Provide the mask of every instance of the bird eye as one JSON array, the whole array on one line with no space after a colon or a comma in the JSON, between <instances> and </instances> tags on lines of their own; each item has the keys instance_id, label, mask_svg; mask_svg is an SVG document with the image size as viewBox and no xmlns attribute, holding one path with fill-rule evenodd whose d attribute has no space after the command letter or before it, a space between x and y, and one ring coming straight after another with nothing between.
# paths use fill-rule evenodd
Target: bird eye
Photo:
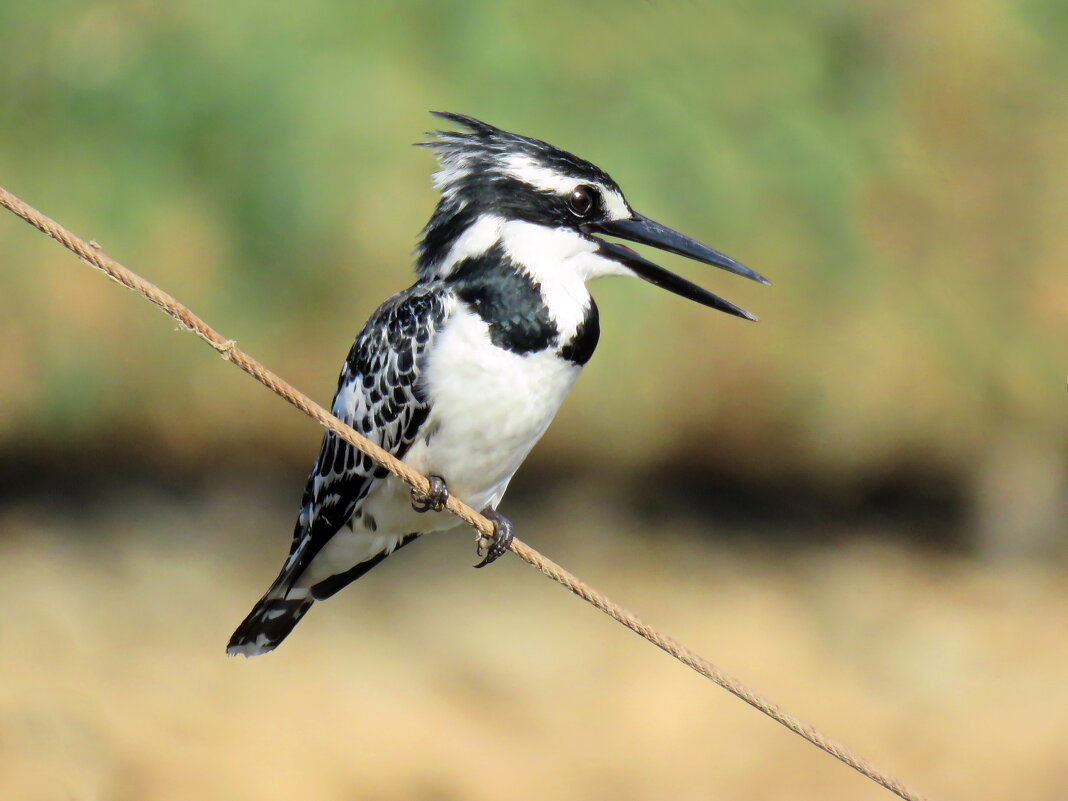
<instances>
[{"instance_id":1,"label":"bird eye","mask_svg":"<svg viewBox=\"0 0 1068 801\"><path fill-rule=\"evenodd\" d=\"M578 216L583 217L589 212L593 205L593 191L591 187L582 185L575 188L570 195L568 199L568 203L571 211Z\"/></svg>"}]
</instances>

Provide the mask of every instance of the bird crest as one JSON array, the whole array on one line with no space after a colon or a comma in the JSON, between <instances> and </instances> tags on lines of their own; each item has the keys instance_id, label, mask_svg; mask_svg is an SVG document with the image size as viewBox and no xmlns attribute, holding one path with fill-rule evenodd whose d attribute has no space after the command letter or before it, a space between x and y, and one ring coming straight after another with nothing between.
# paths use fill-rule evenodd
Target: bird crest
<instances>
[{"instance_id":1,"label":"bird crest","mask_svg":"<svg viewBox=\"0 0 1068 801\"><path fill-rule=\"evenodd\" d=\"M433 185L447 198L461 192L467 182L480 179L517 180L542 191L557 191L561 182L585 181L599 183L618 191L614 181L602 170L591 163L540 140L505 131L468 115L448 112L431 112L436 116L468 129L464 131L434 131L426 133L435 140L417 144L431 150L439 161L440 169L434 174Z\"/></svg>"}]
</instances>

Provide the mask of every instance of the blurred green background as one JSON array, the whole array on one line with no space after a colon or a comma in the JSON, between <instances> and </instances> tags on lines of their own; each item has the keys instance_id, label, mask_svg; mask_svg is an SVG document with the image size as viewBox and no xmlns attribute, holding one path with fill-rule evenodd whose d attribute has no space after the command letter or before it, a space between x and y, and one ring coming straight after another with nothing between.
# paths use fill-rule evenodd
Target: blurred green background
<instances>
[{"instance_id":1,"label":"blurred green background","mask_svg":"<svg viewBox=\"0 0 1068 801\"><path fill-rule=\"evenodd\" d=\"M0 0L0 183L169 291L286 378L325 404L353 336L381 299L412 282L411 251L434 203L431 154L408 146L436 125L429 108L464 112L576 152L612 173L636 209L728 253L771 278L770 290L666 255L663 262L760 315L758 326L711 312L633 280L595 284L604 330L597 354L505 501L523 536L616 591L701 634L696 610L738 605L702 640L726 666L744 665L845 738L852 731L948 796L1016 798L1025 774L1031 799L1065 797L1068 699L1057 677L1068 663L1063 522L1068 511L1068 236L1068 9L1053 0L936 0L927 3L467 2L21 2ZM669 770L676 798L882 798L731 706L618 634L618 658L604 666L581 652L611 633L566 601L548 602L517 565L477 582L463 573L464 537L382 568L308 621L279 654L245 665L221 662L221 644L280 562L319 432L140 300L76 263L71 255L9 216L0 218L0 593L0 658L9 661L5 705L10 785L28 797L289 797L320 764L318 798L656 798ZM353 641L388 644L398 664L429 647L419 610L439 602L427 583L445 563L461 629L484 608L487 580L495 603L513 601L546 642L523 664L569 686L523 684L525 707L485 730L471 709L509 703L510 642L463 658L455 644L428 679L426 703L383 707L397 738L371 741L352 777L301 734L316 723L276 719L276 699L317 681L343 695L396 674L363 664ZM591 768L559 734L575 720L541 718L540 692L583 694L594 670L634 671L582 720L618 732ZM122 689L182 653L189 694L211 685L225 698L286 667L230 716L209 699L147 714L144 700L176 679L165 671L121 705ZM298 770L245 785L253 765L193 769L205 754L237 753L260 729L281 727ZM964 768L990 749L966 711L981 702L1025 744L982 782ZM436 772L378 758L388 749L413 749L405 735L430 705L437 727L470 732L471 752L441 754L436 733L415 737ZM541 750L560 783L480 771L496 741ZM679 716L650 733L649 715L617 716L636 694L680 683ZM726 779L698 741L731 743L735 724L747 732ZM395 625L340 633L338 615L361 620L370 593ZM1049 694L1015 707L999 679L1049 681ZM772 781L757 755L779 748L791 754L789 773ZM331 742L368 734L358 714L327 727ZM848 692L826 685L827 662L846 665ZM350 663L343 681L331 654L341 640ZM54 676L39 667L81 643ZM574 675L553 666L557 648L575 663ZM738 721L709 730L728 708Z\"/></svg>"}]
</instances>

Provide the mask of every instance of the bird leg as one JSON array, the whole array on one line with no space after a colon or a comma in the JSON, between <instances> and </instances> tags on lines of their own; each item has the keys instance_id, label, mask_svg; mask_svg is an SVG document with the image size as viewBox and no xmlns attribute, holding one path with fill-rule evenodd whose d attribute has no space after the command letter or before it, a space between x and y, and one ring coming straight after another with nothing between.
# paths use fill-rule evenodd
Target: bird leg
<instances>
[{"instance_id":1,"label":"bird leg","mask_svg":"<svg viewBox=\"0 0 1068 801\"><path fill-rule=\"evenodd\" d=\"M446 482L441 476L433 475L428 477L430 486L426 494L413 489L411 493L412 508L418 513L425 513L429 511L439 512L444 509L449 497L449 492Z\"/></svg>"},{"instance_id":2,"label":"bird leg","mask_svg":"<svg viewBox=\"0 0 1068 801\"><path fill-rule=\"evenodd\" d=\"M513 523L491 507L487 507L480 513L494 524L494 532L492 536L480 533L476 541L476 549L477 555L485 558L473 567L480 568L493 562L507 551L514 537Z\"/></svg>"}]
</instances>

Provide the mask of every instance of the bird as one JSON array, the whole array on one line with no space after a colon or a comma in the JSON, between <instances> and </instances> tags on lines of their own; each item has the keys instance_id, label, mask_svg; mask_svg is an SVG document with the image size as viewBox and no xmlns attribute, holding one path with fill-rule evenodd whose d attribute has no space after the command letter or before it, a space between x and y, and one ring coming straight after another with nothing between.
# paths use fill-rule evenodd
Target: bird
<instances>
[{"instance_id":1,"label":"bird","mask_svg":"<svg viewBox=\"0 0 1068 801\"><path fill-rule=\"evenodd\" d=\"M517 470L546 430L597 345L600 335L599 312L586 283L604 276L635 276L699 304L748 320L756 316L602 235L655 247L768 285L768 279L729 257L634 211L613 179L597 166L543 141L509 132L461 113L430 112L459 130L434 130L423 143L438 159L433 184L440 196L415 252L417 281L388 299L367 319L342 368L332 406L333 414L430 479L429 493L418 493L333 433L326 432L303 494L289 553L278 576L231 637L228 654L254 656L275 650L316 602L325 600L419 537L461 524L443 508L451 494L483 513L494 525L494 536L476 539L481 568L507 551L515 527L497 508Z\"/></svg>"}]
</instances>

